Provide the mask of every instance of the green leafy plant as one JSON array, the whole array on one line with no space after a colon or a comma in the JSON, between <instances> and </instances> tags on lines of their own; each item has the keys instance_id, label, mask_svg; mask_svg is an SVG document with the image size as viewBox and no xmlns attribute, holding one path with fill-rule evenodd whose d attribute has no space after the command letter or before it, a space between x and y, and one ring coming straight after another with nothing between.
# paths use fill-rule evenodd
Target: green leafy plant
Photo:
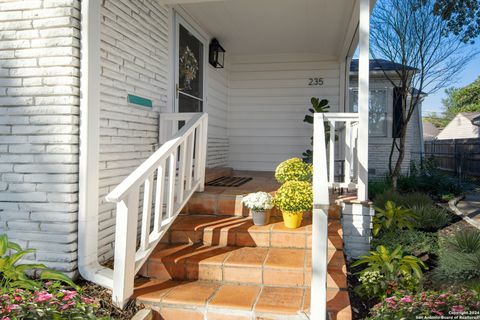
<instances>
[{"instance_id":1,"label":"green leafy plant","mask_svg":"<svg viewBox=\"0 0 480 320\"><path fill-rule=\"evenodd\" d=\"M401 194L390 189L385 189L383 192L377 193L373 201L375 206L381 208L385 208L386 201L392 201L398 205L403 206L407 208L418 206L433 205L434 203L430 196L427 194L419 192L413 192L405 193Z\"/></svg>"},{"instance_id":2,"label":"green leafy plant","mask_svg":"<svg viewBox=\"0 0 480 320\"><path fill-rule=\"evenodd\" d=\"M282 184L288 181L304 181L311 182L313 173L313 167L311 164L303 162L301 158L291 158L280 163L277 167L275 171L275 177L278 182Z\"/></svg>"},{"instance_id":3,"label":"green leafy plant","mask_svg":"<svg viewBox=\"0 0 480 320\"><path fill-rule=\"evenodd\" d=\"M366 319L373 320L387 320L410 319L419 319L431 316L438 318L443 316L455 319L455 316L468 315L470 311L476 311L480 310L480 301L471 290L450 288L448 291L432 291L420 292L412 295L403 291L397 291L391 296L385 298L370 310L371 316Z\"/></svg>"},{"instance_id":4,"label":"green leafy plant","mask_svg":"<svg viewBox=\"0 0 480 320\"><path fill-rule=\"evenodd\" d=\"M405 253L417 256L424 254L436 254L438 251L438 237L436 233L425 232L416 230L394 230L390 232L382 234L379 238L372 238L371 245L373 249L379 246L383 246L390 250L393 250L400 245Z\"/></svg>"},{"instance_id":5,"label":"green leafy plant","mask_svg":"<svg viewBox=\"0 0 480 320\"><path fill-rule=\"evenodd\" d=\"M427 266L418 258L414 256L404 254L400 246L391 251L383 246L378 246L375 251L370 251L370 255L365 255L351 265L353 267L367 265L367 267L360 272L360 285L356 288L357 292L364 296L373 297L384 297L399 289L404 289L410 291L414 291L420 286L420 282L423 276L423 269L427 269Z\"/></svg>"},{"instance_id":6,"label":"green leafy plant","mask_svg":"<svg viewBox=\"0 0 480 320\"><path fill-rule=\"evenodd\" d=\"M313 196L312 187L311 183L303 181L286 181L277 191L274 197L274 205L278 208L283 212L290 213L296 213L301 212L308 211L312 210L313 204Z\"/></svg>"},{"instance_id":7,"label":"green leafy plant","mask_svg":"<svg viewBox=\"0 0 480 320\"><path fill-rule=\"evenodd\" d=\"M416 229L428 231L436 231L444 227L452 221L452 215L445 209L435 205L424 205L422 206L415 206L411 207L411 211L415 213L414 226Z\"/></svg>"},{"instance_id":8,"label":"green leafy plant","mask_svg":"<svg viewBox=\"0 0 480 320\"><path fill-rule=\"evenodd\" d=\"M312 107L308 109L311 114L306 115L303 121L313 125L314 121L313 115L316 113L323 113L327 112L330 108L328 100L324 99L321 100L315 97L311 97L311 103ZM312 150L308 149L302 155L305 162L311 163L313 159L313 154ZM325 131L326 141L330 140L330 126L326 124ZM311 141L313 145L313 138L312 136Z\"/></svg>"},{"instance_id":9,"label":"green leafy plant","mask_svg":"<svg viewBox=\"0 0 480 320\"><path fill-rule=\"evenodd\" d=\"M49 269L44 264L20 264L19 260L28 254L35 252L35 249L27 249L23 250L19 245L13 242L9 241L7 235L0 235L0 287L5 288L20 288L34 290L41 287L41 282L28 277L25 272L35 270L41 270L39 277L42 280L52 280L61 281L73 287L76 287L72 280L63 274Z\"/></svg>"},{"instance_id":10,"label":"green leafy plant","mask_svg":"<svg viewBox=\"0 0 480 320\"><path fill-rule=\"evenodd\" d=\"M440 244L438 261L438 265L434 272L434 279L438 283L450 282L451 283L480 283L480 230L465 229L457 232L453 235L441 239Z\"/></svg>"},{"instance_id":11,"label":"green leafy plant","mask_svg":"<svg viewBox=\"0 0 480 320\"><path fill-rule=\"evenodd\" d=\"M393 230L402 229L413 229L414 221L416 216L411 210L405 209L401 206L397 206L393 201L387 201L385 205L385 209L375 207L376 213L373 219L373 226L372 235L377 236L381 231L388 232Z\"/></svg>"}]
</instances>

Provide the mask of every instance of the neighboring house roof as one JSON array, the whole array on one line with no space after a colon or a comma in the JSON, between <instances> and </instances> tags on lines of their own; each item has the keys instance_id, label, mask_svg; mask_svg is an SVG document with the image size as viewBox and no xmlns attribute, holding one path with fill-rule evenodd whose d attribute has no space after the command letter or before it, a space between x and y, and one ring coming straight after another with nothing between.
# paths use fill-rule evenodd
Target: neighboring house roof
<instances>
[{"instance_id":1,"label":"neighboring house roof","mask_svg":"<svg viewBox=\"0 0 480 320\"><path fill-rule=\"evenodd\" d=\"M442 131L430 122L428 121L422 121L423 129L423 136L425 141L432 140L436 139L437 135Z\"/></svg>"},{"instance_id":2,"label":"neighboring house roof","mask_svg":"<svg viewBox=\"0 0 480 320\"><path fill-rule=\"evenodd\" d=\"M476 118L479 117L480 117L480 112L462 112L464 113L459 113L468 119L472 121Z\"/></svg>"},{"instance_id":3,"label":"neighboring house roof","mask_svg":"<svg viewBox=\"0 0 480 320\"><path fill-rule=\"evenodd\" d=\"M463 113L460 113L455 116L441 132L437 135L437 139L441 140L446 139L465 139L480 138L480 127L474 125L472 121L476 118L480 116L480 112L467 112Z\"/></svg>"},{"instance_id":4,"label":"neighboring house roof","mask_svg":"<svg viewBox=\"0 0 480 320\"><path fill-rule=\"evenodd\" d=\"M370 59L370 71L394 71L403 69L404 67L403 65L395 62L382 59ZM358 72L358 59L354 59L351 61L350 70L352 72ZM408 70L416 70L416 68L408 66L406 66L407 71Z\"/></svg>"}]
</instances>

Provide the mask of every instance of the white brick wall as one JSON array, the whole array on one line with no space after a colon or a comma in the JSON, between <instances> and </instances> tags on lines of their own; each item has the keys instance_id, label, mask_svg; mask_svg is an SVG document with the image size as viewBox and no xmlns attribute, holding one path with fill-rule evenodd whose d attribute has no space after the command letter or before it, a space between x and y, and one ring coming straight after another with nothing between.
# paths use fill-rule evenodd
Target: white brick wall
<instances>
[{"instance_id":1,"label":"white brick wall","mask_svg":"<svg viewBox=\"0 0 480 320\"><path fill-rule=\"evenodd\" d=\"M25 247L38 249L28 259L37 261L70 273L76 269L77 230L78 146L79 92L79 32L80 4L78 0L45 0L11 1L0 1L0 202L0 233L7 233L10 238Z\"/></svg>"},{"instance_id":2,"label":"white brick wall","mask_svg":"<svg viewBox=\"0 0 480 320\"><path fill-rule=\"evenodd\" d=\"M105 195L117 185L152 153L153 149L158 142L158 116L160 111L165 111L167 102L168 50L168 9L160 5L156 0L104 0L102 7L101 56L101 98L100 163L99 250L100 260L106 260L112 256L113 250L115 214L115 206L105 201ZM153 100L153 109L127 104L127 94L132 94Z\"/></svg>"}]
</instances>

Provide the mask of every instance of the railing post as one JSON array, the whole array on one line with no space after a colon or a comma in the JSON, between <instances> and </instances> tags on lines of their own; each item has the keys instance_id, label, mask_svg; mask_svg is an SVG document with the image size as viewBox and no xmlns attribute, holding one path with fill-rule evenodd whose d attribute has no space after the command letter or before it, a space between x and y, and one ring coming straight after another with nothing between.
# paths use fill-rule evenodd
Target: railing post
<instances>
[{"instance_id":1,"label":"railing post","mask_svg":"<svg viewBox=\"0 0 480 320\"><path fill-rule=\"evenodd\" d=\"M358 168L359 172L358 183L358 200L365 201L368 197L368 160L369 138L369 46L370 24L370 0L359 0L360 7L359 30L359 89L358 94L359 98L358 105L359 120L358 141L359 143L357 152L358 154Z\"/></svg>"},{"instance_id":2,"label":"railing post","mask_svg":"<svg viewBox=\"0 0 480 320\"><path fill-rule=\"evenodd\" d=\"M205 183L205 177L206 161L207 155L208 133L208 114L205 114L205 116L200 127L200 137L201 141L200 146L200 150L199 171L198 170L199 176L200 184L198 189L199 193L204 191Z\"/></svg>"},{"instance_id":3,"label":"railing post","mask_svg":"<svg viewBox=\"0 0 480 320\"><path fill-rule=\"evenodd\" d=\"M313 205L312 242L312 269L311 292L311 302L310 319L321 320L326 319L327 307L326 309L327 299L326 291L328 248L328 212L329 202L328 179L326 168L327 166L327 161L325 140L324 117L322 114L316 114L314 118L313 166L313 191L314 201Z\"/></svg>"},{"instance_id":4,"label":"railing post","mask_svg":"<svg viewBox=\"0 0 480 320\"><path fill-rule=\"evenodd\" d=\"M351 156L352 150L351 146L352 144L352 130L351 125L352 127L352 122L350 121L346 121L345 124L346 131L345 132L345 156L344 177L344 181L346 184L350 184L351 180L351 166L352 154Z\"/></svg>"},{"instance_id":5,"label":"railing post","mask_svg":"<svg viewBox=\"0 0 480 320\"><path fill-rule=\"evenodd\" d=\"M330 126L329 149L329 184L331 187L335 181L335 151L335 135L336 123L335 121L331 121L329 122Z\"/></svg>"},{"instance_id":6,"label":"railing post","mask_svg":"<svg viewBox=\"0 0 480 320\"><path fill-rule=\"evenodd\" d=\"M139 189L137 187L128 194L127 198L117 203L115 243L115 254L113 278L113 283L112 298L114 303L120 307L124 306L133 293L134 287L135 265L136 241L138 216L139 198Z\"/></svg>"}]
</instances>

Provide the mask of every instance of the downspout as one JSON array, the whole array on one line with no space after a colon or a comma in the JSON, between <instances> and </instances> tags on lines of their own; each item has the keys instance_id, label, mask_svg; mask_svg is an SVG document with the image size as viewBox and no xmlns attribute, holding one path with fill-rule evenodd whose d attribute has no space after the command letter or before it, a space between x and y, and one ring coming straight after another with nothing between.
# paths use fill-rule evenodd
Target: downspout
<instances>
[{"instance_id":1,"label":"downspout","mask_svg":"<svg viewBox=\"0 0 480 320\"><path fill-rule=\"evenodd\" d=\"M113 282L113 270L100 265L98 261L98 209L99 187L99 135L100 87L100 0L83 0L81 4L81 24L80 109L80 143L79 166L79 201L78 224L78 267L80 275L85 279L107 288L112 288Z\"/></svg>"}]
</instances>

